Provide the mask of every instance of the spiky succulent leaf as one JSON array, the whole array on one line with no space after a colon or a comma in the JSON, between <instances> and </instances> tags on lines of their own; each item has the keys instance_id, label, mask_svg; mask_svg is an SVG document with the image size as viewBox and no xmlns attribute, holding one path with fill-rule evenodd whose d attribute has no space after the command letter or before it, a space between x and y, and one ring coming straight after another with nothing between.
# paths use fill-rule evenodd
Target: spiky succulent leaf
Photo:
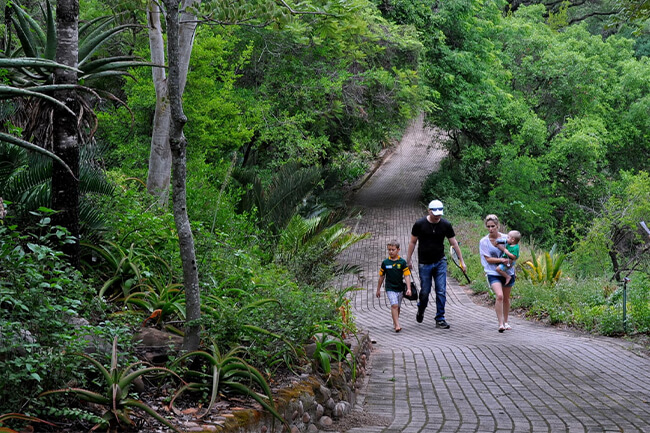
<instances>
[{"instance_id":1,"label":"spiky succulent leaf","mask_svg":"<svg viewBox=\"0 0 650 433\"><path fill-rule=\"evenodd\" d=\"M109 405L112 400L103 395L96 392L84 389L78 388L63 388L65 389L50 390L39 394L39 397L55 394L62 393L72 393L78 396L83 400L93 403L104 405Z\"/></svg>"},{"instance_id":2,"label":"spiky succulent leaf","mask_svg":"<svg viewBox=\"0 0 650 433\"><path fill-rule=\"evenodd\" d=\"M57 41L56 25L54 16L51 4L49 0L46 0L46 10L45 15L47 20L45 46L44 57L48 59L54 59L56 55Z\"/></svg>"},{"instance_id":3,"label":"spiky succulent leaf","mask_svg":"<svg viewBox=\"0 0 650 433\"><path fill-rule=\"evenodd\" d=\"M81 65L87 62L96 51L106 42L116 35L128 29L141 27L142 26L131 24L123 24L100 32L101 27L97 29L82 40L80 40L79 53L79 64ZM107 25L113 21L109 21L104 24Z\"/></svg>"},{"instance_id":4,"label":"spiky succulent leaf","mask_svg":"<svg viewBox=\"0 0 650 433\"><path fill-rule=\"evenodd\" d=\"M178 433L183 433L173 425L167 420L161 416L151 408L142 402L138 400L132 399L127 399L124 404L129 407L135 407L145 412L160 422L161 422Z\"/></svg>"}]
</instances>

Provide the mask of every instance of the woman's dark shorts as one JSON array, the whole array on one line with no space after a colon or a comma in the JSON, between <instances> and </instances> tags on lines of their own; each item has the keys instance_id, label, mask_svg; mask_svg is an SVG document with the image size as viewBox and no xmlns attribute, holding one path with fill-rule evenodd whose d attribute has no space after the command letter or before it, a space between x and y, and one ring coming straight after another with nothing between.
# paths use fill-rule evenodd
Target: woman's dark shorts
<instances>
[{"instance_id":1,"label":"woman's dark shorts","mask_svg":"<svg viewBox=\"0 0 650 433\"><path fill-rule=\"evenodd\" d=\"M503 287L505 283L505 278L501 276L495 275L487 275L488 281L490 286L495 282L500 282ZM515 275L512 275L512 277L508 286L508 287L512 287L515 283L516 277Z\"/></svg>"}]
</instances>

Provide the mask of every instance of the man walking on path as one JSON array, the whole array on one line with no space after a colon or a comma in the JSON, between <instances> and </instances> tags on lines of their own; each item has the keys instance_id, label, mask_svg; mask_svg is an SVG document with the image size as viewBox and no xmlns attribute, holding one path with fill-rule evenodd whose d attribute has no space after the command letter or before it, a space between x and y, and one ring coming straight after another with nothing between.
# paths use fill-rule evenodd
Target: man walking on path
<instances>
[{"instance_id":1,"label":"man walking on path","mask_svg":"<svg viewBox=\"0 0 650 433\"><path fill-rule=\"evenodd\" d=\"M416 317L418 323L422 323L433 281L435 286L436 302L436 328L449 329L450 325L445 321L446 288L447 266L444 243L446 237L457 254L462 270L466 272L466 267L451 223L443 218L443 203L438 200L434 200L429 203L427 216L416 221L411 230L411 238L408 249L407 260L408 267L412 270L412 255L418 242L418 268L421 286Z\"/></svg>"}]
</instances>

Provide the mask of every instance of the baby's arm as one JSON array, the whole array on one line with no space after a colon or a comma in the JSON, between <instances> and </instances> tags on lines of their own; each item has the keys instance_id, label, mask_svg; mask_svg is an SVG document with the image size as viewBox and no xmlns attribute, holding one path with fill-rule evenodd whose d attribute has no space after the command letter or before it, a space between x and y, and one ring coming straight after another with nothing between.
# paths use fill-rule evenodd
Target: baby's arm
<instances>
[{"instance_id":1,"label":"baby's arm","mask_svg":"<svg viewBox=\"0 0 650 433\"><path fill-rule=\"evenodd\" d=\"M502 251L503 251L504 255L508 257L512 263L513 262L517 259L517 256L510 252L508 249L504 247Z\"/></svg>"},{"instance_id":2,"label":"baby's arm","mask_svg":"<svg viewBox=\"0 0 650 433\"><path fill-rule=\"evenodd\" d=\"M380 298L381 294L380 293L381 287L383 283L385 277L384 275L380 275L378 282L376 293L376 297L379 298Z\"/></svg>"}]
</instances>

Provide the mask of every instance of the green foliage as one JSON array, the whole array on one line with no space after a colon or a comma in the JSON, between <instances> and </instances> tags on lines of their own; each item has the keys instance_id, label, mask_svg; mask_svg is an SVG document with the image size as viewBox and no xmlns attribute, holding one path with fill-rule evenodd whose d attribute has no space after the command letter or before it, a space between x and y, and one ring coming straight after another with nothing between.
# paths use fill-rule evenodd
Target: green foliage
<instances>
[{"instance_id":1,"label":"green foliage","mask_svg":"<svg viewBox=\"0 0 650 433\"><path fill-rule=\"evenodd\" d=\"M397 26L382 20L368 2L356 0L321 4L323 9L335 8L337 13L312 20L309 15L297 16L280 32L275 31L253 32L246 28L241 30L241 38L254 40L251 64L243 70L239 84L252 91L255 98L267 103L262 113L265 121L255 127L258 132L250 148L255 154L259 165L275 167L291 161L306 165L327 163L342 152L364 150L374 153L386 145L395 130L400 129L424 107L428 105L424 100L429 90L421 85L417 69L422 46L412 28Z\"/></svg>"},{"instance_id":2,"label":"green foliage","mask_svg":"<svg viewBox=\"0 0 650 433\"><path fill-rule=\"evenodd\" d=\"M480 204L481 200L478 182L478 173L469 170L469 164L459 163L455 163L450 158L442 161L441 166L439 170L429 175L424 181L422 187L422 197L435 197L441 200L449 211L456 215L470 217L478 217L484 213L483 208Z\"/></svg>"},{"instance_id":3,"label":"green foliage","mask_svg":"<svg viewBox=\"0 0 650 433\"><path fill-rule=\"evenodd\" d=\"M585 230L587 235L575 244L572 259L577 265L575 271L582 275L601 275L609 269L614 278L619 279L622 273L626 274L638 268L648 261L647 234L640 228L639 223L645 220L650 213L650 177L648 172L642 171L637 173L627 172L622 172L620 181L608 183L610 189L603 206L601 213L589 223Z\"/></svg>"},{"instance_id":4,"label":"green foliage","mask_svg":"<svg viewBox=\"0 0 650 433\"><path fill-rule=\"evenodd\" d=\"M557 228L554 222L547 217L553 210L557 201L549 184L550 179L548 166L538 159L527 156L516 156L510 158L505 157L499 161L498 178L495 186L489 193L492 212L498 214L503 220L512 222L513 227L528 236L540 239L552 239Z\"/></svg>"},{"instance_id":5,"label":"green foliage","mask_svg":"<svg viewBox=\"0 0 650 433\"><path fill-rule=\"evenodd\" d=\"M81 388L72 387L42 392L39 397L63 393L71 393L83 400L106 407L106 411L102 417L101 425L115 430L118 426L133 425L131 417L134 413L132 409L138 409L146 413L175 431L180 432L176 427L144 403L140 401L130 397L129 390L135 380L146 374L157 372L172 373L169 369L158 367L140 367L141 362L132 363L122 369L118 367L117 337L114 337L111 356L111 364L108 370L102 363L83 353L76 354L84 358L96 368L104 382L103 387L103 393Z\"/></svg>"},{"instance_id":6,"label":"green foliage","mask_svg":"<svg viewBox=\"0 0 650 433\"><path fill-rule=\"evenodd\" d=\"M127 298L135 286L142 284L155 273L162 273L169 274L168 264L152 252L147 249L136 248L134 242L127 248L108 240L105 245L96 246L88 243L82 244L89 252L85 255L90 261L84 264L87 270L94 269L104 281L99 291L98 296L102 297L106 296L110 298L120 297Z\"/></svg>"},{"instance_id":7,"label":"green foliage","mask_svg":"<svg viewBox=\"0 0 650 433\"><path fill-rule=\"evenodd\" d=\"M638 277L628 286L628 328L633 332L646 334L650 334L650 278L646 275L638 274Z\"/></svg>"},{"instance_id":8,"label":"green foliage","mask_svg":"<svg viewBox=\"0 0 650 433\"><path fill-rule=\"evenodd\" d=\"M255 316L255 312L267 304L272 303L279 304L278 300L270 298L254 299L244 291L232 289L226 293L233 295L240 294L239 299L235 298L221 297L211 294L205 296L201 307L205 316L204 320L208 325L208 333L214 337L220 337L218 341L221 347L231 347L241 341L245 335L252 335L253 339L261 336L281 340L281 336L250 322Z\"/></svg>"},{"instance_id":9,"label":"green foliage","mask_svg":"<svg viewBox=\"0 0 650 433\"><path fill-rule=\"evenodd\" d=\"M431 115L435 123L451 131L451 139L446 143L450 161L442 163L442 170L424 183L422 195L446 195L442 199L454 205L455 211L467 215L481 213L480 209L490 209L544 245L557 245L565 251L585 233L595 215L600 213L608 195L607 183L618 178L620 171L645 169L638 158L629 158L630 154L648 153L646 137L648 101L648 61L634 58L632 40L617 36L606 38L590 35L585 26L570 25L557 33L544 22L544 5L520 6L505 16L495 15L496 2L484 7L477 2L450 1L432 15L406 0L397 3L385 13L427 29L430 38L438 37L440 42L424 54L436 71L431 84L444 98L441 115Z\"/></svg>"},{"instance_id":10,"label":"green foliage","mask_svg":"<svg viewBox=\"0 0 650 433\"><path fill-rule=\"evenodd\" d=\"M265 104L251 100L248 94L235 87L235 83L250 60L252 46L244 46L240 52L235 50L240 41L232 28L222 29L215 27L199 27L192 53L184 98L184 111L188 118L186 130L187 137L195 152L203 152L206 162L216 163L232 152L240 149L251 140L254 132L253 125L258 124L260 114Z\"/></svg>"},{"instance_id":11,"label":"green foliage","mask_svg":"<svg viewBox=\"0 0 650 433\"><path fill-rule=\"evenodd\" d=\"M252 170L237 170L234 175L240 183L250 188L242 198L241 205L241 210L250 212L256 208L258 223L261 228L268 230L272 233L279 234L287 225L296 213L299 206L303 201L314 189L316 185L320 180L321 170L317 167L303 168L294 163L288 163L273 174L269 184L264 185L261 178Z\"/></svg>"},{"instance_id":12,"label":"green foliage","mask_svg":"<svg viewBox=\"0 0 650 433\"><path fill-rule=\"evenodd\" d=\"M175 399L185 391L199 391L208 390L210 394L210 401L201 417L209 413L216 402L220 394L231 395L242 395L252 398L284 424L287 424L276 409L271 390L267 382L261 373L237 355L241 352L243 348L237 347L222 355L217 346L213 342L211 352L197 351L186 353L173 362L175 366L187 359L197 357L206 362L203 369L198 371L188 370L186 375L199 380L182 386L172 399L172 408ZM255 391L254 387L261 388L265 395L261 395Z\"/></svg>"}]
</instances>

